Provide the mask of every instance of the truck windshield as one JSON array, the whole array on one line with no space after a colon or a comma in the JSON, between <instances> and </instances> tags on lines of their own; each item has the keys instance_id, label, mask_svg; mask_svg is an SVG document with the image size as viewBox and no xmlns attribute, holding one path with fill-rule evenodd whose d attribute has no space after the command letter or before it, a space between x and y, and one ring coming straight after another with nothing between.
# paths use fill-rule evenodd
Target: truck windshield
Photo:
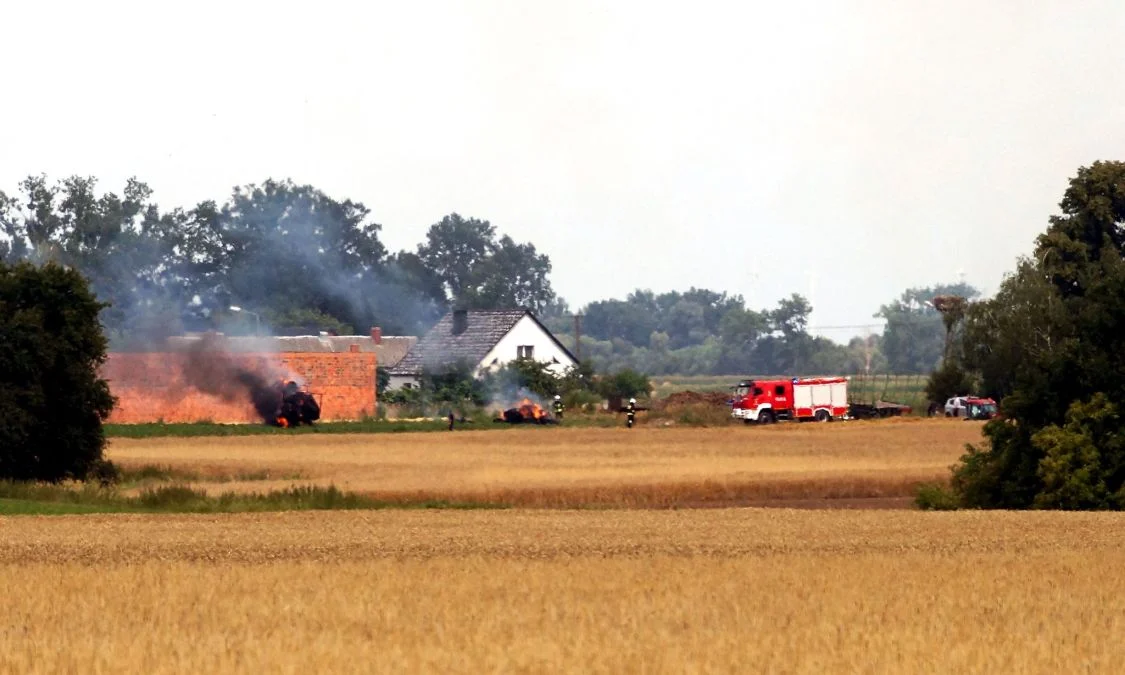
<instances>
[{"instance_id":1,"label":"truck windshield","mask_svg":"<svg viewBox=\"0 0 1125 675\"><path fill-rule=\"evenodd\" d=\"M734 395L737 397L745 397L751 390L753 383L751 382L741 382L734 388Z\"/></svg>"}]
</instances>

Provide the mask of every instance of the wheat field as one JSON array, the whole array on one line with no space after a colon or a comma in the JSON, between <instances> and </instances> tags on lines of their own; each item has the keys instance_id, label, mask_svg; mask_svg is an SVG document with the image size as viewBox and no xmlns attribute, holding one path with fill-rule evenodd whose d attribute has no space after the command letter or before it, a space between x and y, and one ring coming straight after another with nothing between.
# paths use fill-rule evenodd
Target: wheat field
<instances>
[{"instance_id":1,"label":"wheat field","mask_svg":"<svg viewBox=\"0 0 1125 675\"><path fill-rule=\"evenodd\" d=\"M980 423L907 419L870 422L683 429L522 428L501 432L470 431L451 433L143 439L113 439L107 456L126 467L162 465L199 474L198 486L211 491L259 491L299 484L331 485L393 501L447 500L535 507L675 507L772 504L796 506L867 500L905 506L919 483L948 480L949 468L963 452L965 443L980 441ZM248 472L270 480L238 481L230 478Z\"/></svg>"},{"instance_id":2,"label":"wheat field","mask_svg":"<svg viewBox=\"0 0 1125 675\"><path fill-rule=\"evenodd\" d=\"M1013 513L758 509L586 511L551 510L330 512L207 516L131 515L0 518L0 588L6 610L0 624L0 672L246 672L592 672L596 673L715 672L876 673L1118 672L1125 653L1125 519L1118 514Z\"/></svg>"}]
</instances>

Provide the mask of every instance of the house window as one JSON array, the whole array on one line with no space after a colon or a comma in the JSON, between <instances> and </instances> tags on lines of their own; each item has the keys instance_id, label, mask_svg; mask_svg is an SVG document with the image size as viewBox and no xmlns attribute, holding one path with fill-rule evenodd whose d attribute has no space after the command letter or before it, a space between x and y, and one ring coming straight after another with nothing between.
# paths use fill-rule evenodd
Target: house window
<instances>
[{"instance_id":1,"label":"house window","mask_svg":"<svg viewBox=\"0 0 1125 675\"><path fill-rule=\"evenodd\" d=\"M522 345L517 347L517 358L522 359L530 359L534 358L534 346L530 345Z\"/></svg>"}]
</instances>

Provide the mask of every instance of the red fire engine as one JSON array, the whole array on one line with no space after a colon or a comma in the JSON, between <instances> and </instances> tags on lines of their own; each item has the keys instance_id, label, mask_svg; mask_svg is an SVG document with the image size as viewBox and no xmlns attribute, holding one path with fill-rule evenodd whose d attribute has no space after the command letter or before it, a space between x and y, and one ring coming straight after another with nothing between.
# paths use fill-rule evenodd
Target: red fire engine
<instances>
[{"instance_id":1,"label":"red fire engine","mask_svg":"<svg viewBox=\"0 0 1125 675\"><path fill-rule=\"evenodd\" d=\"M779 420L805 420L828 421L847 417L849 410L847 391L848 379L843 377L743 380L735 388L732 404L732 416L743 420L747 423L772 423Z\"/></svg>"}]
</instances>

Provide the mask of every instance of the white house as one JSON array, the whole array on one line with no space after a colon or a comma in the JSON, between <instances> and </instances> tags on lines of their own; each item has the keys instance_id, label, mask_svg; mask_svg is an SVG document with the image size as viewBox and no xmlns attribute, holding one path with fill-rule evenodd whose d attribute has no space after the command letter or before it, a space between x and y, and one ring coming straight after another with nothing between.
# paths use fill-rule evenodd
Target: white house
<instances>
[{"instance_id":1,"label":"white house","mask_svg":"<svg viewBox=\"0 0 1125 675\"><path fill-rule=\"evenodd\" d=\"M424 336L415 344L401 361L389 370L390 379L388 387L392 389L416 386L423 370L432 370L459 363L472 364L478 377L497 369L519 358L530 358L544 363L549 370L559 375L578 363L576 359L529 310L489 310L475 311L457 310L447 314Z\"/></svg>"}]
</instances>

